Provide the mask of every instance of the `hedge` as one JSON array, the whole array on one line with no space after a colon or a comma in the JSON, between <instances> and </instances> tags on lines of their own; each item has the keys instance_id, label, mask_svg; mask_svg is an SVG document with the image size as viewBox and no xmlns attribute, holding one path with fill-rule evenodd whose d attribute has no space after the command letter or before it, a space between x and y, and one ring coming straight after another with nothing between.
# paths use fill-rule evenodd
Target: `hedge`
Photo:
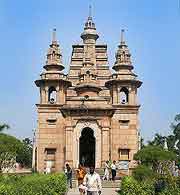
<instances>
[{"instance_id":1,"label":"hedge","mask_svg":"<svg viewBox=\"0 0 180 195\"><path fill-rule=\"evenodd\" d=\"M65 174L54 174L50 175L34 174L35 175L25 176L5 176L1 175L0 178L0 195L64 195L67 190Z\"/></svg>"},{"instance_id":2,"label":"hedge","mask_svg":"<svg viewBox=\"0 0 180 195\"><path fill-rule=\"evenodd\" d=\"M153 182L149 182L147 183L141 182L141 183L136 180L132 177L124 177L122 180L121 186L120 190L119 195L154 195L155 192L154 191Z\"/></svg>"},{"instance_id":3,"label":"hedge","mask_svg":"<svg viewBox=\"0 0 180 195\"><path fill-rule=\"evenodd\" d=\"M142 180L141 181L137 180L133 177L129 177L129 176L123 178L121 183L119 195L180 195L180 177L174 177L170 178L166 176L157 178L154 178Z\"/></svg>"}]
</instances>

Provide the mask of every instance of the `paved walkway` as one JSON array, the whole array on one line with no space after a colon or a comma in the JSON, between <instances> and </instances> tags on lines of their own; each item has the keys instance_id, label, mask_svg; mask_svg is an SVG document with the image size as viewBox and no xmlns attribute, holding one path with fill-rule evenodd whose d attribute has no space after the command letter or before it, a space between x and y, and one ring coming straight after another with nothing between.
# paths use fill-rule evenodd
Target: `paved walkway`
<instances>
[{"instance_id":1,"label":"paved walkway","mask_svg":"<svg viewBox=\"0 0 180 195\"><path fill-rule=\"evenodd\" d=\"M117 189L113 188L103 188L102 191L102 195L119 195L114 191ZM69 195L79 195L80 194L78 190L79 189L74 188L73 189L69 189L71 190L66 194Z\"/></svg>"}]
</instances>

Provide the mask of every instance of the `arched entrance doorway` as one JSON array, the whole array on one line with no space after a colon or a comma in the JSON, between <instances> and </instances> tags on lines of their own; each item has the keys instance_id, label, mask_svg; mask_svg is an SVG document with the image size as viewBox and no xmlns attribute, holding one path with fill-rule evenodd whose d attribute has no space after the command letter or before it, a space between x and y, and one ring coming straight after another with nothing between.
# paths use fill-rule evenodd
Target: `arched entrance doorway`
<instances>
[{"instance_id":1,"label":"arched entrance doorway","mask_svg":"<svg viewBox=\"0 0 180 195\"><path fill-rule=\"evenodd\" d=\"M79 142L79 163L87 167L91 166L95 166L95 148L96 143L94 135L94 131L91 128L87 127L82 130Z\"/></svg>"}]
</instances>

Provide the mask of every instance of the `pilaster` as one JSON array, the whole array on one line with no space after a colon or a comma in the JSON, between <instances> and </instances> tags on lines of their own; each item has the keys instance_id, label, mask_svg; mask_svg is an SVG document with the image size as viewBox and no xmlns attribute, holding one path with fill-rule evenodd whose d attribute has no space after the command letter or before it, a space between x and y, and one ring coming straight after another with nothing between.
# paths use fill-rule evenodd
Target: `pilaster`
<instances>
[{"instance_id":1,"label":"pilaster","mask_svg":"<svg viewBox=\"0 0 180 195\"><path fill-rule=\"evenodd\" d=\"M110 153L109 148L109 143L110 129L109 127L102 127L102 165L105 161L109 160L109 151Z\"/></svg>"},{"instance_id":2,"label":"pilaster","mask_svg":"<svg viewBox=\"0 0 180 195\"><path fill-rule=\"evenodd\" d=\"M73 127L71 126L66 126L65 129L65 144L66 142L65 146L66 144L65 151L65 162L69 162L71 165L72 167L73 163L73 154L72 156L73 148L73 144L74 146L73 141Z\"/></svg>"}]
</instances>

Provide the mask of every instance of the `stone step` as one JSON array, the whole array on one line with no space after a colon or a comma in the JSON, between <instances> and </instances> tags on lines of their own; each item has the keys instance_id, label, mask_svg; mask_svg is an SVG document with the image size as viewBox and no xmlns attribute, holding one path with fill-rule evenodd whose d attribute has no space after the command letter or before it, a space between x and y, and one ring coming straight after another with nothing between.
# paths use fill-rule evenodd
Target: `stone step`
<instances>
[{"instance_id":1,"label":"stone step","mask_svg":"<svg viewBox=\"0 0 180 195\"><path fill-rule=\"evenodd\" d=\"M103 188L102 191L102 195L118 195L117 190L113 188ZM66 194L69 195L79 195L80 194L78 189L76 188L72 188L74 189L69 189L68 193Z\"/></svg>"},{"instance_id":2,"label":"stone step","mask_svg":"<svg viewBox=\"0 0 180 195\"><path fill-rule=\"evenodd\" d=\"M103 178L104 174L104 168L96 168L95 171L100 175L101 179ZM78 179L76 177L76 173L75 169L73 169L73 173L72 178L74 179ZM121 180L122 177L126 175L120 175L122 176L118 175L116 177L117 180ZM87 173L89 170L87 167L86 169Z\"/></svg>"},{"instance_id":3,"label":"stone step","mask_svg":"<svg viewBox=\"0 0 180 195\"><path fill-rule=\"evenodd\" d=\"M111 181L102 181L102 187L105 188L119 188L120 186L121 180L116 180L115 182ZM76 179L75 181L74 178L72 182L72 187L75 188L79 187L78 186L78 183Z\"/></svg>"},{"instance_id":4,"label":"stone step","mask_svg":"<svg viewBox=\"0 0 180 195\"><path fill-rule=\"evenodd\" d=\"M118 182L114 182L110 181L112 182L108 182L106 183L102 182L102 187L105 188L119 188L120 186L120 181Z\"/></svg>"}]
</instances>

